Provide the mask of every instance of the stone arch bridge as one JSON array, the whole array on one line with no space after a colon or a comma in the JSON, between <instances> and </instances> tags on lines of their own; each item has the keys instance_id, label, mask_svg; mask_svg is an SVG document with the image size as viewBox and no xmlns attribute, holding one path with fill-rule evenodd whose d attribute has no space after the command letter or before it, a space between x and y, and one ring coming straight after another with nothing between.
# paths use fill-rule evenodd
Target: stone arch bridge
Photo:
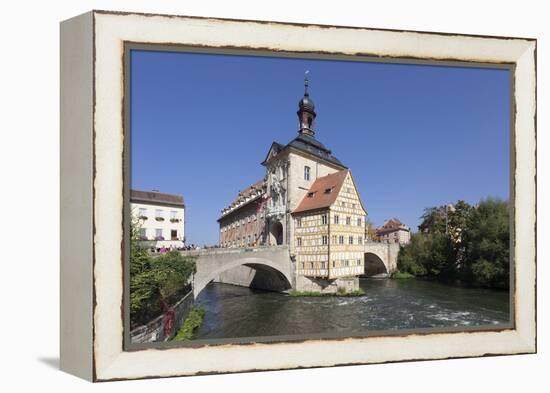
<instances>
[{"instance_id":1,"label":"stone arch bridge","mask_svg":"<svg viewBox=\"0 0 550 393\"><path fill-rule=\"evenodd\" d=\"M373 276L383 274L391 274L397 270L397 257L401 246L397 243L367 242L365 244L365 276Z\"/></svg>"},{"instance_id":2,"label":"stone arch bridge","mask_svg":"<svg viewBox=\"0 0 550 393\"><path fill-rule=\"evenodd\" d=\"M248 248L220 248L186 251L182 251L183 255L197 256L197 270L193 280L193 288L195 297L203 290L206 285L212 281L279 291L289 290L295 286L294 271L295 271L294 262L290 259L288 245L277 246Z\"/></svg>"},{"instance_id":3,"label":"stone arch bridge","mask_svg":"<svg viewBox=\"0 0 550 393\"><path fill-rule=\"evenodd\" d=\"M197 271L193 279L193 290L195 299L206 285L212 281L275 291L284 291L296 288L296 273L295 262L291 259L288 245L248 248L218 248L182 251L183 255L197 256ZM366 242L365 247L365 276L372 276L392 273L396 268L399 245L373 242Z\"/></svg>"}]
</instances>

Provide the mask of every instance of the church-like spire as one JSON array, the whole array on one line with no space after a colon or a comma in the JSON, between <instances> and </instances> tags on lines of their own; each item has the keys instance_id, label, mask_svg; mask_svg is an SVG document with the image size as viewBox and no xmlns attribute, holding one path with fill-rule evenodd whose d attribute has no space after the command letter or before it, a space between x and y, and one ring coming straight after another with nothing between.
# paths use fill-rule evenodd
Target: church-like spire
<instances>
[{"instance_id":1,"label":"church-like spire","mask_svg":"<svg viewBox=\"0 0 550 393\"><path fill-rule=\"evenodd\" d=\"M305 73L304 84L304 94L303 98L299 101L299 109L297 113L299 120L299 127L300 125L299 133L304 134L311 136L315 136L314 125L314 121L316 116L314 102L309 96L309 81L308 77L309 71L308 69Z\"/></svg>"}]
</instances>

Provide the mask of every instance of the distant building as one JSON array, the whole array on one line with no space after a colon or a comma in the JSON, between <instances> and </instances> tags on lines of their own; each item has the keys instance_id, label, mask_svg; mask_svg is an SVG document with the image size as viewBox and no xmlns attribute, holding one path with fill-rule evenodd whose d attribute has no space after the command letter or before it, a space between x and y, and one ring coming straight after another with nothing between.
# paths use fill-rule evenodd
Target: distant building
<instances>
[{"instance_id":1,"label":"distant building","mask_svg":"<svg viewBox=\"0 0 550 393\"><path fill-rule=\"evenodd\" d=\"M410 241L410 228L402 223L399 219L393 217L392 219L385 221L383 225L376 230L377 236L381 242L391 243L408 244Z\"/></svg>"},{"instance_id":2,"label":"distant building","mask_svg":"<svg viewBox=\"0 0 550 393\"><path fill-rule=\"evenodd\" d=\"M185 206L183 196L171 194L161 193L157 191L147 191L131 190L130 200L132 217L138 221L140 225L140 240L148 243L151 247L160 248L162 247L173 248L183 247L185 242Z\"/></svg>"},{"instance_id":3,"label":"distant building","mask_svg":"<svg viewBox=\"0 0 550 393\"><path fill-rule=\"evenodd\" d=\"M222 247L248 247L260 245L264 243L265 216L264 208L264 201L266 193L266 183L262 179L238 194L238 195L230 205L222 211L222 215L218 220L220 228L220 236L219 245Z\"/></svg>"}]
</instances>

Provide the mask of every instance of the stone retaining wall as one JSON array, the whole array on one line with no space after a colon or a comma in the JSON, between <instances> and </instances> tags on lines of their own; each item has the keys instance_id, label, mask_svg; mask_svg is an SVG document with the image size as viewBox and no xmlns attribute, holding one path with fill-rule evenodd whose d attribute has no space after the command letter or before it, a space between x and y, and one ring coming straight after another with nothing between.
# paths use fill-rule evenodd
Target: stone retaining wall
<instances>
[{"instance_id":1,"label":"stone retaining wall","mask_svg":"<svg viewBox=\"0 0 550 393\"><path fill-rule=\"evenodd\" d=\"M171 329L165 329L165 324L171 319L164 314L154 319L145 325L143 325L133 329L130 333L130 338L132 343L143 343L167 341L175 335L187 317L194 302L193 291L190 291L180 300L173 306L174 312L174 322Z\"/></svg>"},{"instance_id":2,"label":"stone retaining wall","mask_svg":"<svg viewBox=\"0 0 550 393\"><path fill-rule=\"evenodd\" d=\"M301 292L306 291L310 291L324 293L337 293L339 288L343 288L347 292L353 291L359 289L359 281L358 277L342 277L337 279L327 280L328 279L310 277L298 275L296 281L296 290Z\"/></svg>"}]
</instances>

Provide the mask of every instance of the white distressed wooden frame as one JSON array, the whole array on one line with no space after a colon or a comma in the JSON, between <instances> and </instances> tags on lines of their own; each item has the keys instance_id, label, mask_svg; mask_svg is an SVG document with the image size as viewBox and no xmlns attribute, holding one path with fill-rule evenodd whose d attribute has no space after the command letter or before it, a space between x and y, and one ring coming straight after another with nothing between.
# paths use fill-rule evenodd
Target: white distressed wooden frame
<instances>
[{"instance_id":1,"label":"white distressed wooden frame","mask_svg":"<svg viewBox=\"0 0 550 393\"><path fill-rule=\"evenodd\" d=\"M327 366L504 354L531 353L536 352L536 125L536 41L532 39L486 37L339 27L135 14L126 14L94 11L63 22L61 28L61 369L92 381L229 372ZM270 50L306 53L332 53L351 56L364 55L398 58L514 64L515 126L513 201L515 206L513 257L515 261L514 328L500 331L462 332L345 339L311 340L300 343L259 343L251 345L229 345L123 351L123 246L123 55L125 42Z\"/></svg>"}]
</instances>

